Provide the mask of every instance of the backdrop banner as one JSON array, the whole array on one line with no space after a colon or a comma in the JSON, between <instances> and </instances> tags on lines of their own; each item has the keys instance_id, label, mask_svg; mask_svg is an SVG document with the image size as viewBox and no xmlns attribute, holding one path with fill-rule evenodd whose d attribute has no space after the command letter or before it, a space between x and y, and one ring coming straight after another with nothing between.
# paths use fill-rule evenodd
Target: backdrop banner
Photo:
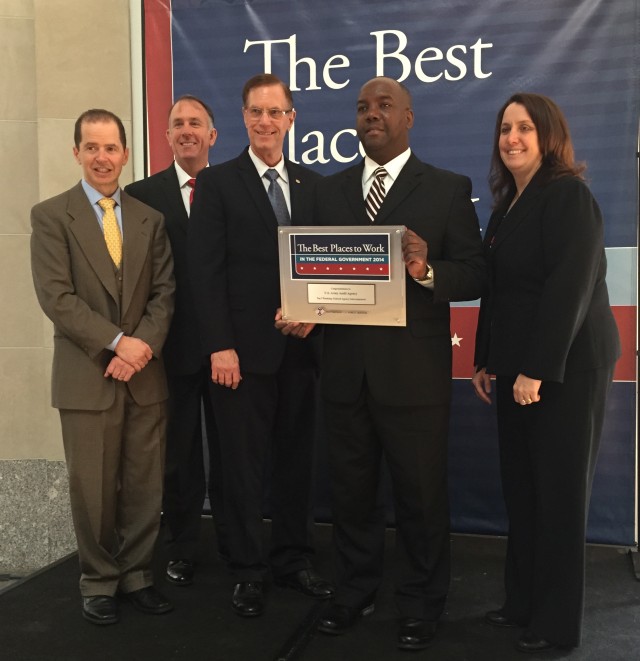
<instances>
[{"instance_id":1,"label":"backdrop banner","mask_svg":"<svg viewBox=\"0 0 640 661\"><path fill-rule=\"evenodd\" d=\"M604 213L608 264L608 285L625 352L618 364L608 407L589 520L589 541L628 545L636 543L636 456L637 176L639 17L639 0L557 0L547 3L507 0L431 0L428 4L411 0L323 0L144 0L144 22L148 160L150 173L165 168L171 159L165 135L171 99L187 92L204 98L214 109L218 139L210 157L215 164L237 156L248 142L241 112L243 82L257 73L272 71L291 86L297 117L284 149L289 158L326 175L356 162L363 156L354 128L357 93L362 84L378 74L401 80L412 92L415 123L410 146L419 159L472 177L474 200L483 229L489 220L491 202L487 180L496 110L516 91L540 92L553 98L567 115L578 159L588 162L588 181ZM495 411L472 396L470 382L478 301L454 306L451 327L455 376L450 447L450 484L453 528L457 531L504 534L507 528L499 481ZM318 515L329 517L326 495L326 464L320 462Z\"/></svg>"}]
</instances>

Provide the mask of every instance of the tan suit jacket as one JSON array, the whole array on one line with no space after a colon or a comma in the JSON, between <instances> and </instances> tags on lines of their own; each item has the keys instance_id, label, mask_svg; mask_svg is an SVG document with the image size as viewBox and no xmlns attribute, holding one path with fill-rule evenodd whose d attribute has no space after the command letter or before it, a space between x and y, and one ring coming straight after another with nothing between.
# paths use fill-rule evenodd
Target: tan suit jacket
<instances>
[{"instance_id":1,"label":"tan suit jacket","mask_svg":"<svg viewBox=\"0 0 640 661\"><path fill-rule=\"evenodd\" d=\"M80 183L68 191L35 206L32 210L31 258L35 290L43 311L54 322L54 352L52 378L52 403L60 412L69 479L69 490L81 570L80 589L83 596L115 595L118 590L127 593L152 585L151 558L160 522L166 417L164 401L168 393L161 353L173 312L174 281L171 251L161 214L122 192L123 254L121 269L115 270L94 210ZM107 348L121 332L148 342L155 357L126 384L103 376L114 354Z\"/></svg>"},{"instance_id":2,"label":"tan suit jacket","mask_svg":"<svg viewBox=\"0 0 640 661\"><path fill-rule=\"evenodd\" d=\"M172 257L161 214L122 192L123 258L121 270L116 272L107 250L95 213L80 183L71 189L32 208L32 271L37 297L44 312L54 323L54 353L52 379L52 406L63 409L104 410L113 405L116 383L102 376L114 353L106 349L120 331L150 344L154 357L142 371L132 377L128 385L132 397L140 406L156 403L167 399L167 389L161 354L173 311L174 282Z\"/></svg>"}]
</instances>

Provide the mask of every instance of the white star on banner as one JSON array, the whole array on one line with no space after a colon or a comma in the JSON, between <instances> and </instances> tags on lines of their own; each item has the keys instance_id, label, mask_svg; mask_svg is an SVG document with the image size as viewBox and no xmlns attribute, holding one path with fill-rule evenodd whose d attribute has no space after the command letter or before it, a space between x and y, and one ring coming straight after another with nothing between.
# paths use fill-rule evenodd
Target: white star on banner
<instances>
[{"instance_id":1,"label":"white star on banner","mask_svg":"<svg viewBox=\"0 0 640 661\"><path fill-rule=\"evenodd\" d=\"M451 339L452 346L456 346L461 347L461 342L463 339L462 337L458 337L456 332L454 335Z\"/></svg>"}]
</instances>

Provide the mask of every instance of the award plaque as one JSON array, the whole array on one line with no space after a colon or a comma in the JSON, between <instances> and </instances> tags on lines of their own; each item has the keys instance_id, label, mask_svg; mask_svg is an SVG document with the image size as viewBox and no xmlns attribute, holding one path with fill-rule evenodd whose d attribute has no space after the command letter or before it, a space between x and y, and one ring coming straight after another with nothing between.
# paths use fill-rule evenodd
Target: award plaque
<instances>
[{"instance_id":1,"label":"award plaque","mask_svg":"<svg viewBox=\"0 0 640 661\"><path fill-rule=\"evenodd\" d=\"M406 326L405 271L401 243L405 226L282 226L278 228L279 236L280 275L282 315L284 320L315 323L393 326Z\"/></svg>"}]
</instances>

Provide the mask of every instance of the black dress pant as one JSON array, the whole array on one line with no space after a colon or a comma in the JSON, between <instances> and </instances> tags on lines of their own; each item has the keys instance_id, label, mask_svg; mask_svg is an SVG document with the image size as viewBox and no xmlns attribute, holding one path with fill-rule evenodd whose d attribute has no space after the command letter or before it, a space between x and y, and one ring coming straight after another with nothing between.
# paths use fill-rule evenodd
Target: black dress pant
<instances>
[{"instance_id":1,"label":"black dress pant","mask_svg":"<svg viewBox=\"0 0 640 661\"><path fill-rule=\"evenodd\" d=\"M283 576L309 567L312 553L311 538L311 501L314 447L316 388L317 377L315 364L298 361L297 352L287 350L281 367L277 374L264 375L242 372L242 380L236 390L213 384L212 396L219 433L224 473L224 498L230 568L236 581L261 581L269 565L276 576ZM266 510L265 491L267 481L270 486L270 514L272 521L272 536L269 557L263 551L263 517ZM267 478L268 466L272 470Z\"/></svg>"},{"instance_id":2,"label":"black dress pant","mask_svg":"<svg viewBox=\"0 0 640 661\"><path fill-rule=\"evenodd\" d=\"M541 637L561 646L576 646L580 644L584 599L585 543L588 508L603 422L606 399L613 373L613 367L565 375L564 383L544 382L540 388L541 402L524 406L514 403L512 389L516 376L498 376L497 381L497 403L502 485L509 522L509 531L505 572L506 599L504 609L508 617L528 627Z\"/></svg>"},{"instance_id":3,"label":"black dress pant","mask_svg":"<svg viewBox=\"0 0 640 661\"><path fill-rule=\"evenodd\" d=\"M326 425L328 433L335 549L337 560L337 603L353 607L362 607L374 599L382 577L385 524L385 509L379 498L380 459L385 456L393 487L396 522L395 575L395 597L400 616L437 620L443 610L448 590L450 575L449 513L447 487L447 441L449 414L449 405L429 407L397 407L381 405L370 398L365 384L358 400L352 403L325 402Z\"/></svg>"},{"instance_id":4,"label":"black dress pant","mask_svg":"<svg viewBox=\"0 0 640 661\"><path fill-rule=\"evenodd\" d=\"M208 491L220 554L226 554L222 473L218 435L209 392L211 382L209 365L204 363L202 369L194 374L180 375L168 374L169 396L169 413L163 503L164 522L167 528L167 548L170 559L194 560L197 549L204 499L207 487L204 465L202 415L204 409L205 432L209 453L209 472Z\"/></svg>"}]
</instances>

